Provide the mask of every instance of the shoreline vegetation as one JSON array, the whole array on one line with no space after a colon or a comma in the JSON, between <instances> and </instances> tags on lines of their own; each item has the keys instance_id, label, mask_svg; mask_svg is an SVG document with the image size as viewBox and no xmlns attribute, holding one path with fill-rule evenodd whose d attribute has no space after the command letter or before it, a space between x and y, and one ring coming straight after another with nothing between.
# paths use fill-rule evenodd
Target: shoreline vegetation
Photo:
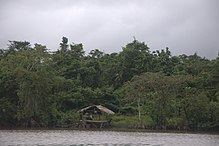
<instances>
[{"instance_id":1,"label":"shoreline vegetation","mask_svg":"<svg viewBox=\"0 0 219 146\"><path fill-rule=\"evenodd\" d=\"M38 44L32 45L26 41L9 41L8 48L0 49L0 129L17 129L42 128L50 127L55 129L73 127L78 123L80 119L79 110L92 105L101 105L111 110L116 114L112 116L112 129L137 130L167 131L171 130L182 131L219 131L219 57L210 60L197 54L173 56L169 48L153 51L144 43L135 39L122 48L121 52L107 54L97 49L92 50L86 55L81 44L69 44L68 38L63 37L61 41L59 50L51 52L44 45Z\"/></svg>"}]
</instances>

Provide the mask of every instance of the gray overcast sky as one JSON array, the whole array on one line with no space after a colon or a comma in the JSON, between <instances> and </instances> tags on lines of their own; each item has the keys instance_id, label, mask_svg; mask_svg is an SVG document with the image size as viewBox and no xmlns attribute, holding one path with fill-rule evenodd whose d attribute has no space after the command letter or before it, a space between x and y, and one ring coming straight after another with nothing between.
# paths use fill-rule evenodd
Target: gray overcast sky
<instances>
[{"instance_id":1,"label":"gray overcast sky","mask_svg":"<svg viewBox=\"0 0 219 146\"><path fill-rule=\"evenodd\" d=\"M83 43L85 51L88 52L93 49L99 49L107 53L117 52L121 51L123 46L132 41L134 35L138 41L143 41L153 50L163 49L168 46L173 55L186 54L188 55L197 53L208 58L215 58L219 50L219 0L0 0L0 48L6 48L9 40L15 40L22 41L26 40L32 43L40 43L47 46L50 50L54 50L58 49L62 36L68 37L70 43Z\"/></svg>"}]
</instances>

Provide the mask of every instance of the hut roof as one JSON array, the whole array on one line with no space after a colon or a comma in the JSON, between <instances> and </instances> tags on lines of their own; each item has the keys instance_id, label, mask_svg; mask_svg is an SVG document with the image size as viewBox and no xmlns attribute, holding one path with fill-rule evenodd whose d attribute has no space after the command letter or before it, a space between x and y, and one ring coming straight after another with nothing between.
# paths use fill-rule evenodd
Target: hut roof
<instances>
[{"instance_id":1,"label":"hut roof","mask_svg":"<svg viewBox=\"0 0 219 146\"><path fill-rule=\"evenodd\" d=\"M79 112L84 113L91 113L96 114L94 113L99 113L103 112L109 114L116 114L114 112L107 108L101 105L91 105L93 106L89 106L84 108L79 111Z\"/></svg>"}]
</instances>

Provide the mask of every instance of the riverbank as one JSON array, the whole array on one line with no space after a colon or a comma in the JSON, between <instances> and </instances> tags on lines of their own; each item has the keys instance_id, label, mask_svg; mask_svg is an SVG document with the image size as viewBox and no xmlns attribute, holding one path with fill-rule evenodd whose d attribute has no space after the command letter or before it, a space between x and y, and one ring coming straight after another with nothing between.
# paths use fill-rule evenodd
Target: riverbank
<instances>
[{"instance_id":1,"label":"riverbank","mask_svg":"<svg viewBox=\"0 0 219 146\"><path fill-rule=\"evenodd\" d=\"M147 129L143 129L125 128L92 128L72 128L74 127L66 128L57 128L45 127L39 128L41 127L29 128L23 128L18 127L14 128L0 128L0 130L12 130L29 131L45 131L49 130L53 131L58 130L63 130L63 131L67 130L72 131L70 130L81 131L107 131L124 132L134 132L151 133L170 133L193 134L208 134L219 135L219 131L215 131L193 130L161 130Z\"/></svg>"}]
</instances>

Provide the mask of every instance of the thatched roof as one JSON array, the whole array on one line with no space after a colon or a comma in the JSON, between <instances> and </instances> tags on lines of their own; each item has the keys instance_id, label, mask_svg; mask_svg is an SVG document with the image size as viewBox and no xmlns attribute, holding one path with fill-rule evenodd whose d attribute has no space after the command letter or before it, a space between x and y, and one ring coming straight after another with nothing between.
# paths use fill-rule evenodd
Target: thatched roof
<instances>
[{"instance_id":1,"label":"thatched roof","mask_svg":"<svg viewBox=\"0 0 219 146\"><path fill-rule=\"evenodd\" d=\"M79 111L79 112L84 114L85 113L100 114L102 113L100 112L103 112L109 114L116 114L114 112L107 108L101 105L91 105L93 106L89 106L84 108Z\"/></svg>"}]
</instances>

